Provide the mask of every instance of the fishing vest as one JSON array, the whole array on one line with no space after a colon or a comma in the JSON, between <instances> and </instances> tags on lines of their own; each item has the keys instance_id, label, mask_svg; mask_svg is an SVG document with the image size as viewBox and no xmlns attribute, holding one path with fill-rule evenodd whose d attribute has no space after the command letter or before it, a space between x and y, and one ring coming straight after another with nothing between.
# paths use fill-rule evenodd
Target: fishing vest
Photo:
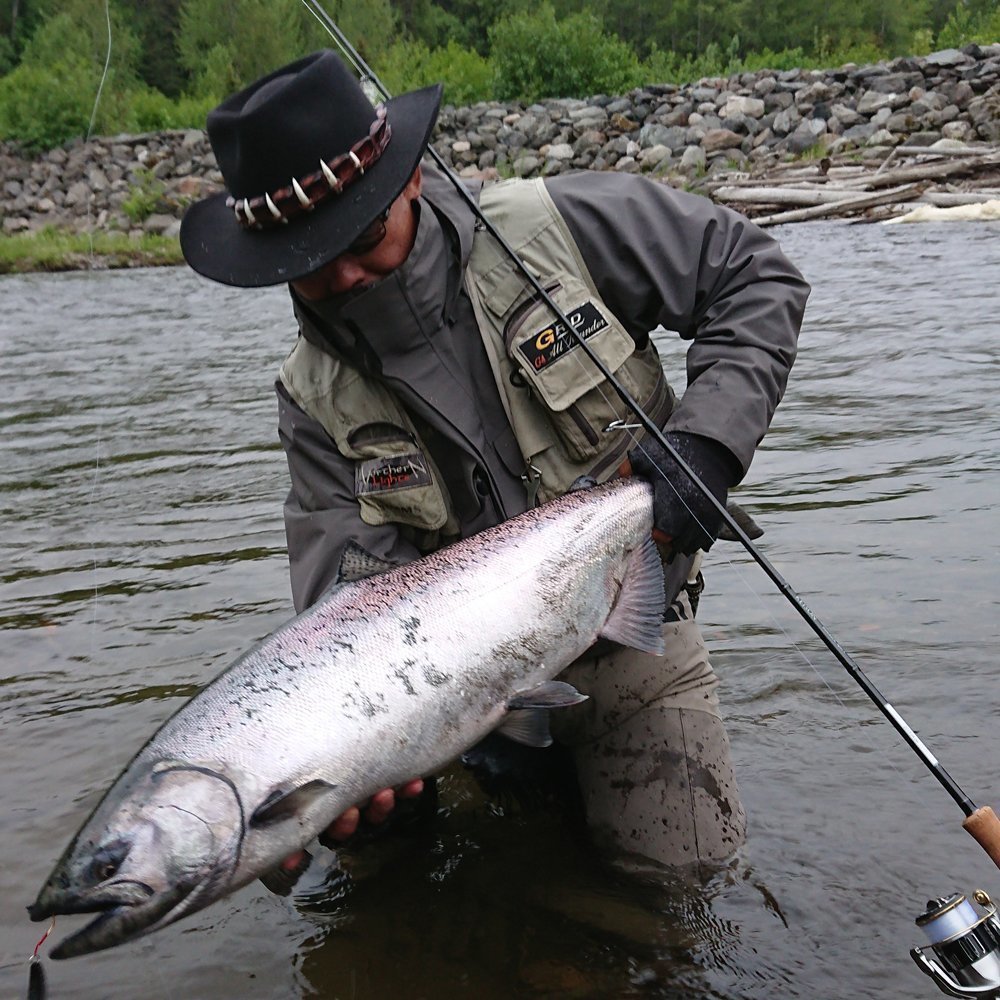
<instances>
[{"instance_id":1,"label":"fishing vest","mask_svg":"<svg viewBox=\"0 0 1000 1000\"><path fill-rule=\"evenodd\" d=\"M500 398L523 457L525 485L530 506L562 494L582 475L604 482L615 472L636 439L633 415L491 235L477 228L464 280ZM360 371L333 350L301 336L281 367L279 378L292 399L328 432L342 455L355 463L355 489L362 519L370 525L395 524L424 552L459 534L447 488L410 416L387 386ZM479 206L607 368L660 427L676 404L653 343L640 348L602 300L565 222L540 180L510 180L485 187ZM380 481L391 487L409 481L409 488L378 488ZM379 434L379 427L395 429L392 434Z\"/></svg>"}]
</instances>

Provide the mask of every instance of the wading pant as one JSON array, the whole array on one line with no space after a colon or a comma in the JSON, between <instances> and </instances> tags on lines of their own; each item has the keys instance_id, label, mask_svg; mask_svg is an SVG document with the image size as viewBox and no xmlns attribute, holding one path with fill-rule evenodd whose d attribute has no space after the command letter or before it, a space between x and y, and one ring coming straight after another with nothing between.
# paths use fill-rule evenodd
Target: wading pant
<instances>
[{"instance_id":1,"label":"wading pant","mask_svg":"<svg viewBox=\"0 0 1000 1000\"><path fill-rule=\"evenodd\" d=\"M700 865L725 860L744 842L746 821L732 768L729 741L720 715L716 677L692 609L691 596L700 589L699 557L689 572L689 586L682 588L664 616L665 655L654 656L616 645L608 653L579 660L559 676L590 697L579 705L552 713L553 734L573 750L589 828L597 845L622 861L649 859L664 865Z\"/></svg>"}]
</instances>

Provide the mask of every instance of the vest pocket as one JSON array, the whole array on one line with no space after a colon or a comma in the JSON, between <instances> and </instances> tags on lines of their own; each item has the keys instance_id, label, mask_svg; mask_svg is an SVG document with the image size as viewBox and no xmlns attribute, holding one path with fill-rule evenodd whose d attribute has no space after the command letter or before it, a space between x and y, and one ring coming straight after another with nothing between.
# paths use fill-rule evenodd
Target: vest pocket
<instances>
[{"instance_id":1,"label":"vest pocket","mask_svg":"<svg viewBox=\"0 0 1000 1000\"><path fill-rule=\"evenodd\" d=\"M536 296L516 307L504 325L504 343L508 356L535 397L543 403L567 453L575 461L588 461L607 446L605 429L614 421L625 418L630 412L569 330L553 317L547 305ZM636 344L603 303L593 297L584 282L568 276L561 282L547 286L546 290L590 348L612 374L616 374L636 350Z\"/></svg>"},{"instance_id":2,"label":"vest pocket","mask_svg":"<svg viewBox=\"0 0 1000 1000\"><path fill-rule=\"evenodd\" d=\"M449 513L439 474L432 461L409 430L386 421L376 421L349 429L340 450L354 461L355 479L354 486L362 520L373 526L391 523L410 526L425 531L436 531L445 527Z\"/></svg>"}]
</instances>

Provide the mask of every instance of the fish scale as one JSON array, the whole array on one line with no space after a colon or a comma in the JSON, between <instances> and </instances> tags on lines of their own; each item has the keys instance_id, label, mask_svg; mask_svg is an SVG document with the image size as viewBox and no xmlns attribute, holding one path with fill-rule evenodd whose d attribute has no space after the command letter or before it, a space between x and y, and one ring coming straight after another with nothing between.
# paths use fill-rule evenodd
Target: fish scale
<instances>
[{"instance_id":1,"label":"fish scale","mask_svg":"<svg viewBox=\"0 0 1000 1000\"><path fill-rule=\"evenodd\" d=\"M512 708L553 698L551 681L602 636L659 652L663 593L662 568L652 540L652 490L641 480L621 480L567 495L415 562L363 580L334 586L312 607L254 646L163 724L115 782L65 853L30 909L33 920L59 913L102 911L98 919L60 944L52 957L66 957L106 948L166 925L272 871L352 805L385 788L435 772L495 729L525 736Z\"/></svg>"}]
</instances>

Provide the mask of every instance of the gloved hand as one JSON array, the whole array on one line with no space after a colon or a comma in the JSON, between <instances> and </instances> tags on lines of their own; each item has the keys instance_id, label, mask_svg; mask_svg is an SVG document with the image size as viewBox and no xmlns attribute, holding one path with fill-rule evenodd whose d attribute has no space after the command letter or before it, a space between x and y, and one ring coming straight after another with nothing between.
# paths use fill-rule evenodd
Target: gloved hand
<instances>
[{"instance_id":1,"label":"gloved hand","mask_svg":"<svg viewBox=\"0 0 1000 1000\"><path fill-rule=\"evenodd\" d=\"M654 530L669 538L672 553L692 554L699 549L708 549L716 539L723 517L657 441L648 439L628 453L633 472L649 480L654 488ZM672 432L666 435L667 440L724 507L729 489L739 478L740 470L735 458L724 446L708 438L686 433Z\"/></svg>"}]
</instances>

